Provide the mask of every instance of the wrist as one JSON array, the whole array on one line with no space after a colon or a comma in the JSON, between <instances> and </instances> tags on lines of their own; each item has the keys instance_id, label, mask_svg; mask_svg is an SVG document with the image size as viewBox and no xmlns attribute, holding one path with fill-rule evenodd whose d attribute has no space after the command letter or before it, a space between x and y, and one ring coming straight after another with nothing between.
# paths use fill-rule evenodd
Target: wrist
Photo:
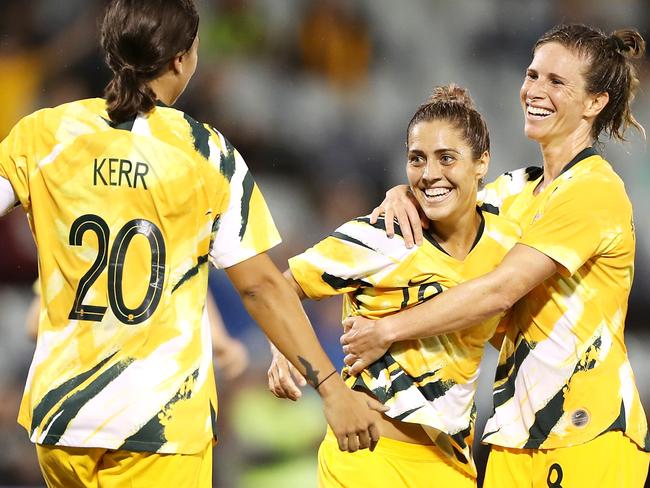
<instances>
[{"instance_id":1,"label":"wrist","mask_svg":"<svg viewBox=\"0 0 650 488\"><path fill-rule=\"evenodd\" d=\"M388 349L393 343L398 341L397 333L396 331L398 330L395 326L392 316L388 316L378 320L375 326L378 329L380 342L383 348Z\"/></svg>"},{"instance_id":2,"label":"wrist","mask_svg":"<svg viewBox=\"0 0 650 488\"><path fill-rule=\"evenodd\" d=\"M333 393L340 389L341 387L347 389L347 387L343 381L338 371L334 370L333 372L325 375L322 380L319 381L318 385L314 385L314 388L319 395L324 398L329 396Z\"/></svg>"}]
</instances>

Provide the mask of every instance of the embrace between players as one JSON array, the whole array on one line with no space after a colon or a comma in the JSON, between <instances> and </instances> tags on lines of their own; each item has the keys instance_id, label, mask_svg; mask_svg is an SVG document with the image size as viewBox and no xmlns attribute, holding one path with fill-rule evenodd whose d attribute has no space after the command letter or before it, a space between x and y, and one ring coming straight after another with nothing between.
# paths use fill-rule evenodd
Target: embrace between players
<instances>
[{"instance_id":1,"label":"embrace between players","mask_svg":"<svg viewBox=\"0 0 650 488\"><path fill-rule=\"evenodd\" d=\"M38 248L42 307L37 344L19 416L36 448L47 486L123 486L126 479L152 486L210 486L216 405L208 324L203 315L209 261L225 270L250 313L274 344L268 385L277 396L297 399L303 378L320 392L329 428L319 450L318 481L323 487L430 486L475 487L477 474L472 457L476 381L485 342L490 341L501 351L494 386L494 410L481 440L492 445L484 485L491 487L643 486L647 474L650 437L623 340L627 301L632 282L635 245L631 206L620 179L594 147L603 133L619 140L630 126L644 132L629 109L638 82L632 59L644 55L645 42L635 29L621 30L609 36L582 24L555 27L536 42L520 93L526 137L539 143L544 165L508 172L479 191L491 157L488 128L464 89L454 85L439 87L415 113L406 131L408 186L396 187L372 214L345 223L325 239L291 260L284 278L265 253L280 240L262 196L242 158L222 134L172 107L196 69L199 19L191 0L112 0L102 25L102 46L114 75L103 99L82 100L34 113L20 121L0 146L0 212L21 204L26 211ZM321 350L297 298L317 299L344 293L343 378ZM142 185L91 185L92 160L138 161L148 169Z\"/></svg>"}]
</instances>

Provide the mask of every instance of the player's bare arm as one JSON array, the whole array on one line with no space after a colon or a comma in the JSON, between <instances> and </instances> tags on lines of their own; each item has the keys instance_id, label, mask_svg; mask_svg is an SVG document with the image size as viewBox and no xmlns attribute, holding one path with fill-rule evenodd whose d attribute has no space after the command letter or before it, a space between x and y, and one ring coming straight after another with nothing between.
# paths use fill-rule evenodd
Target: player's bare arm
<instances>
[{"instance_id":1,"label":"player's bare arm","mask_svg":"<svg viewBox=\"0 0 650 488\"><path fill-rule=\"evenodd\" d=\"M239 293L246 308L250 314L280 351L319 393L323 400L325 416L337 438L340 449L353 452L359 449L369 448L373 449L380 437L370 409L385 412L385 406L347 388L329 359L320 346L301 305L298 297L287 281L278 270L267 255L263 253L226 269L227 275Z\"/></svg>"},{"instance_id":2,"label":"player's bare arm","mask_svg":"<svg viewBox=\"0 0 650 488\"><path fill-rule=\"evenodd\" d=\"M344 324L347 331L340 339L346 356L344 362L351 367L350 374L357 374L384 354L387 349L395 342L432 336L461 330L508 310L513 304L546 279L559 271L557 263L546 255L532 248L518 243L506 256L501 264L492 272L449 289L429 301L399 313L374 321L359 317L348 318Z\"/></svg>"}]
</instances>

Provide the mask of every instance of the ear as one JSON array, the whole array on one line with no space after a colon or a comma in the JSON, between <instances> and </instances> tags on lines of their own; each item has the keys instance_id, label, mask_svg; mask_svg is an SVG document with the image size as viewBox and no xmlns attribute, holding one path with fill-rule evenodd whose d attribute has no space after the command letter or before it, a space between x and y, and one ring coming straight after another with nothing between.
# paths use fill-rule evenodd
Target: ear
<instances>
[{"instance_id":1,"label":"ear","mask_svg":"<svg viewBox=\"0 0 650 488\"><path fill-rule=\"evenodd\" d=\"M184 61L183 54L180 54L176 56L170 61L170 70L173 72L178 75L183 73L183 69Z\"/></svg>"},{"instance_id":2,"label":"ear","mask_svg":"<svg viewBox=\"0 0 650 488\"><path fill-rule=\"evenodd\" d=\"M477 179L481 180L480 179L485 177L489 169L490 155L488 151L485 151L475 163L476 175Z\"/></svg>"},{"instance_id":3,"label":"ear","mask_svg":"<svg viewBox=\"0 0 650 488\"><path fill-rule=\"evenodd\" d=\"M588 118L595 117L603 110L609 101L609 94L606 92L602 92L597 94L589 96L586 102L586 107L585 111L584 116Z\"/></svg>"}]
</instances>

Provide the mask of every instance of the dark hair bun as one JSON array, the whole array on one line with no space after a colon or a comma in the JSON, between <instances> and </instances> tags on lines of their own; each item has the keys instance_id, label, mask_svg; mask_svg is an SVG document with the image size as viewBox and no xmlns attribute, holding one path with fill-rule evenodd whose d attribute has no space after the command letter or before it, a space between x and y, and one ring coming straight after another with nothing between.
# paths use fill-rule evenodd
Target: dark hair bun
<instances>
[{"instance_id":1,"label":"dark hair bun","mask_svg":"<svg viewBox=\"0 0 650 488\"><path fill-rule=\"evenodd\" d=\"M612 39L617 47L617 51L628 58L640 58L644 56L646 47L646 42L638 31L634 29L620 29L613 32L610 38Z\"/></svg>"},{"instance_id":2,"label":"dark hair bun","mask_svg":"<svg viewBox=\"0 0 650 488\"><path fill-rule=\"evenodd\" d=\"M462 105L471 110L475 110L475 107L468 90L453 83L450 84L436 87L428 99L426 103L430 104L433 103L456 103Z\"/></svg>"}]
</instances>

